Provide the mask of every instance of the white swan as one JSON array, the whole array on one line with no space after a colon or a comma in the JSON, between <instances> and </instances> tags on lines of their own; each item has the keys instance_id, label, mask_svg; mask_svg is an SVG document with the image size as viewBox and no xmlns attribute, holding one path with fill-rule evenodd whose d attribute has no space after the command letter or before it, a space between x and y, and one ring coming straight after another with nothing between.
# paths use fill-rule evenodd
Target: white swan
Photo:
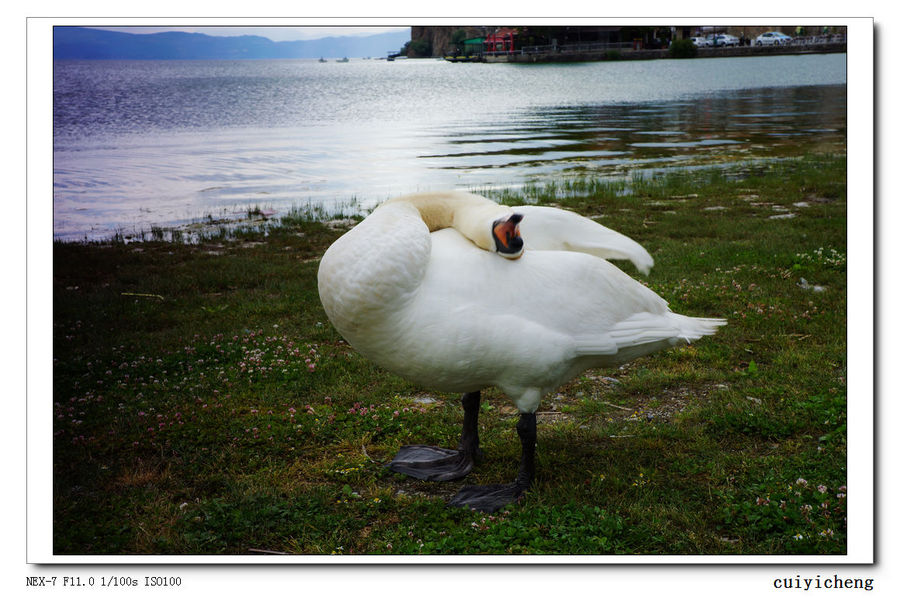
<instances>
[{"instance_id":1,"label":"white swan","mask_svg":"<svg viewBox=\"0 0 900 598\"><path fill-rule=\"evenodd\" d=\"M465 486L450 503L491 512L516 499L529 487L534 474L535 412L543 396L588 368L614 366L659 349L712 334L725 320L687 317L673 313L662 298L602 258L629 259L645 273L654 261L639 244L586 218L560 209L531 206L510 208L462 191L411 195L388 200L326 250L318 271L319 297L334 327L357 351L384 368L419 385L441 391L462 392L465 415L459 451L420 446L403 447L390 468L422 479L451 480L469 473L478 449L477 418L481 389L494 385L506 393L520 411L518 430L523 449L519 475L513 485Z\"/></svg>"}]
</instances>

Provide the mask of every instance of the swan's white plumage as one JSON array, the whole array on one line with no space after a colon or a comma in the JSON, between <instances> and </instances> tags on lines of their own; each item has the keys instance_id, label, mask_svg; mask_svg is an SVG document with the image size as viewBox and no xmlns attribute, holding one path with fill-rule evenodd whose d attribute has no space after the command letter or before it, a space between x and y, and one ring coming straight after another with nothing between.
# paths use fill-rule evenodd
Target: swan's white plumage
<instances>
[{"instance_id":1,"label":"swan's white plumage","mask_svg":"<svg viewBox=\"0 0 900 598\"><path fill-rule=\"evenodd\" d=\"M597 255L631 259L641 270L652 265L652 259L637 243L590 220L554 208L520 209L526 217L519 226L527 248L520 259L508 260L473 244L465 226L490 226L490 220L510 211L478 196L453 192L444 194L417 195L415 203L392 199L333 244L322 258L319 271L319 292L326 312L336 328L356 350L379 365L422 386L445 391L470 392L494 385L507 393L523 413L536 410L542 396L587 368L616 365L656 350L713 333L723 320L692 318L672 313L663 299ZM426 224L419 212L432 201L461 212L479 213L478 218L456 228L447 228L446 217Z\"/></svg>"}]
</instances>

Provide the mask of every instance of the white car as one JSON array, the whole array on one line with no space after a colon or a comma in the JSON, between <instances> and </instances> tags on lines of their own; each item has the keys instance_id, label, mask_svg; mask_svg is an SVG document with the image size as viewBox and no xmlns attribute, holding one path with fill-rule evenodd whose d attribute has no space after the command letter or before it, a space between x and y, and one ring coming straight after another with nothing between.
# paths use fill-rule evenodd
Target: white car
<instances>
[{"instance_id":1,"label":"white car","mask_svg":"<svg viewBox=\"0 0 900 598\"><path fill-rule=\"evenodd\" d=\"M793 39L791 37L780 32L774 31L766 32L758 36L755 41L755 45L782 45L790 43Z\"/></svg>"},{"instance_id":2,"label":"white car","mask_svg":"<svg viewBox=\"0 0 900 598\"><path fill-rule=\"evenodd\" d=\"M695 36L690 38L695 47L703 47L710 46L711 42L707 38Z\"/></svg>"},{"instance_id":3,"label":"white car","mask_svg":"<svg viewBox=\"0 0 900 598\"><path fill-rule=\"evenodd\" d=\"M719 34L713 37L712 45L717 46L739 46L739 40L737 37L727 34Z\"/></svg>"}]
</instances>

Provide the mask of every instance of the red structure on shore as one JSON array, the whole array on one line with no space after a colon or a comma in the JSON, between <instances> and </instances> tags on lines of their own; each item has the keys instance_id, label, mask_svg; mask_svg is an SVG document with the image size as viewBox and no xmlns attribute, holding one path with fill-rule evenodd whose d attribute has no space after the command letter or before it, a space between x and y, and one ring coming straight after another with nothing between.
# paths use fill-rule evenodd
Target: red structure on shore
<instances>
[{"instance_id":1,"label":"red structure on shore","mask_svg":"<svg viewBox=\"0 0 900 598\"><path fill-rule=\"evenodd\" d=\"M515 40L516 30L512 28L501 28L491 33L484 38L484 52L511 52L515 50Z\"/></svg>"}]
</instances>

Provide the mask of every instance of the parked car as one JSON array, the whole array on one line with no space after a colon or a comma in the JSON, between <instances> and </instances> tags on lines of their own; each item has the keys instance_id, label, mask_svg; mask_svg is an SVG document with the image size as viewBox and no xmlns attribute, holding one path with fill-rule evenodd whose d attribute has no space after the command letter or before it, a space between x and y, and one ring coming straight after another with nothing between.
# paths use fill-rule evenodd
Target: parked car
<instances>
[{"instance_id":1,"label":"parked car","mask_svg":"<svg viewBox=\"0 0 900 598\"><path fill-rule=\"evenodd\" d=\"M792 39L791 37L780 32L774 31L766 32L758 36L755 41L755 45L782 45L791 43Z\"/></svg>"},{"instance_id":2,"label":"parked car","mask_svg":"<svg viewBox=\"0 0 900 598\"><path fill-rule=\"evenodd\" d=\"M704 37L695 36L691 38L692 43L697 47L702 47L711 46L711 41Z\"/></svg>"},{"instance_id":3,"label":"parked car","mask_svg":"<svg viewBox=\"0 0 900 598\"><path fill-rule=\"evenodd\" d=\"M712 45L717 46L735 46L739 45L739 40L737 37L727 34L718 34L713 37L712 41Z\"/></svg>"}]
</instances>

